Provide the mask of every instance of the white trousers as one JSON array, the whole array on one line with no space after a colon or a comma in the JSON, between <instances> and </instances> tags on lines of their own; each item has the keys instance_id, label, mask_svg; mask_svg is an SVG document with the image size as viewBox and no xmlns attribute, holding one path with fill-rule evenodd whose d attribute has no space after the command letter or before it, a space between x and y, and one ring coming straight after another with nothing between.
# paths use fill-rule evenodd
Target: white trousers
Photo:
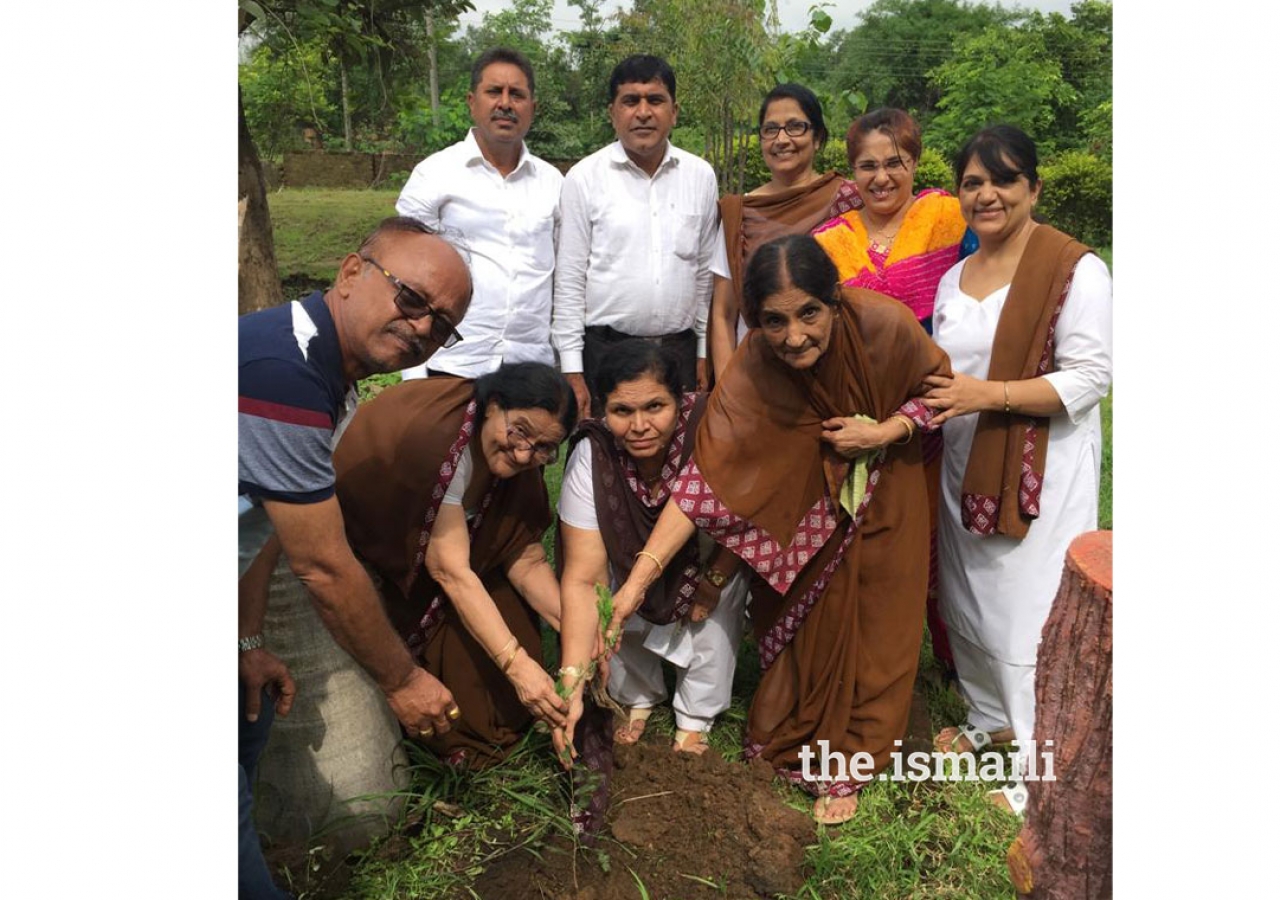
<instances>
[{"instance_id":1,"label":"white trousers","mask_svg":"<svg viewBox=\"0 0 1280 900\"><path fill-rule=\"evenodd\" d=\"M961 694L969 707L968 722L980 730L991 732L1013 728L1020 770L1026 772L1027 758L1035 724L1035 665L1010 665L997 659L952 630L949 634Z\"/></svg>"},{"instance_id":2,"label":"white trousers","mask_svg":"<svg viewBox=\"0 0 1280 900\"><path fill-rule=\"evenodd\" d=\"M627 622L617 651L610 663L609 693L623 707L653 708L667 699L667 693L662 670L662 660L670 661L676 668L676 688L672 704L677 728L687 731L709 731L716 715L729 708L737 654L744 630L744 608L748 581L746 572L738 572L723 588L719 603L708 619L700 623L677 622L659 627L634 614Z\"/></svg>"}]
</instances>

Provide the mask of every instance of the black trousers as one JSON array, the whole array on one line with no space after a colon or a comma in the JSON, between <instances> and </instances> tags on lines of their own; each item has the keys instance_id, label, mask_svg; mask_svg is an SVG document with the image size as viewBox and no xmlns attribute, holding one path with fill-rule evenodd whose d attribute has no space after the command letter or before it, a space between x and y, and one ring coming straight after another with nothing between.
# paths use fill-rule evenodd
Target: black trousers
<instances>
[{"instance_id":1,"label":"black trousers","mask_svg":"<svg viewBox=\"0 0 1280 900\"><path fill-rule=\"evenodd\" d=\"M693 328L668 335L656 336L632 336L608 326L590 326L585 329L583 354L584 376L592 397L592 413L597 416L603 413L604 398L597 396L595 384L597 373L601 364L613 346L626 340L641 340L657 344L670 349L678 360L683 392L696 390L697 339Z\"/></svg>"}]
</instances>

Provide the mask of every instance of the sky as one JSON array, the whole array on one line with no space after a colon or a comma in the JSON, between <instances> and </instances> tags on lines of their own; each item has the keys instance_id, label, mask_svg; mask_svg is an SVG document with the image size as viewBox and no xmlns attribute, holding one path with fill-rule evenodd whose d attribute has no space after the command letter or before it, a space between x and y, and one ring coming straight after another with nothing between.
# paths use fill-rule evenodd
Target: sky
<instances>
[{"instance_id":1,"label":"sky","mask_svg":"<svg viewBox=\"0 0 1280 900\"><path fill-rule=\"evenodd\" d=\"M784 31L793 32L802 30L808 24L809 10L817 0L778 0L779 17ZM853 28L859 23L858 14L871 5L871 0L842 0L826 6L826 11L833 19L832 30ZM578 9L569 5L565 0L556 0L552 15L553 29L560 31L575 30L579 24ZM1019 6L1046 12L1058 12L1069 17L1072 0L1025 0L1019 3L1002 3L1007 7ZM504 0L472 0L476 10L460 17L461 25L479 24L484 13L498 11L508 5ZM606 16L622 6L630 7L631 3L626 0L605 0L601 8Z\"/></svg>"}]
</instances>

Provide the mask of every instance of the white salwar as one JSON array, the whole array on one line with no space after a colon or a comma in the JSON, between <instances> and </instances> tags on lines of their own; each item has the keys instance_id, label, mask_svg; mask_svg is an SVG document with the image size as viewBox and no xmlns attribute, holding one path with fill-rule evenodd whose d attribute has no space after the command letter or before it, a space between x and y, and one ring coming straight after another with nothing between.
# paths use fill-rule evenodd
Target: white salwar
<instances>
[{"instance_id":1,"label":"white salwar","mask_svg":"<svg viewBox=\"0 0 1280 900\"><path fill-rule=\"evenodd\" d=\"M678 730L708 732L716 716L729 707L737 655L744 628L744 609L748 581L746 571L740 571L727 581L716 607L707 620L694 624L684 620L662 625L652 624L637 614L627 620L616 652L610 663L609 694L624 707L652 708L666 701L668 694L662 671L664 659L676 667L676 686L672 704ZM566 463L558 511L562 521L578 529L599 531L594 501L590 440L580 440ZM611 565L609 574L612 590L621 586Z\"/></svg>"},{"instance_id":2,"label":"white salwar","mask_svg":"<svg viewBox=\"0 0 1280 900\"><path fill-rule=\"evenodd\" d=\"M1045 376L1058 393L1066 411L1051 417L1039 516L1021 541L1002 535L978 536L964 529L961 517L962 484L978 419L975 413L945 422L938 538L940 608L950 634L962 638L953 644L961 692L970 706L972 724L985 731L1013 728L1019 746L1026 748L1034 726L1034 669L1041 632L1058 589L1068 545L1079 534L1096 529L1102 448L1100 404L1111 384L1111 280L1104 263L1091 253L1079 261L1058 321L1054 341L1054 370ZM934 314L934 339L948 353L954 372L986 380L996 327L1009 290L1008 285L979 300L962 293L959 284L964 261L951 268L940 282Z\"/></svg>"}]
</instances>

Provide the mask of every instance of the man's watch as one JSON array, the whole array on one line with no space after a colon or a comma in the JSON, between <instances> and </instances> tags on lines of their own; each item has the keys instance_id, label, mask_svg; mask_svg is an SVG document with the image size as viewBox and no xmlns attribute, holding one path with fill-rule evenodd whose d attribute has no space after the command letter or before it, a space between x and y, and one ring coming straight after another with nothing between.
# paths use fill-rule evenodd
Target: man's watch
<instances>
[{"instance_id":1,"label":"man's watch","mask_svg":"<svg viewBox=\"0 0 1280 900\"><path fill-rule=\"evenodd\" d=\"M244 652L261 648L264 643L263 634L259 633L251 636L239 638L238 643L240 652Z\"/></svg>"},{"instance_id":2,"label":"man's watch","mask_svg":"<svg viewBox=\"0 0 1280 900\"><path fill-rule=\"evenodd\" d=\"M718 589L722 589L728 581L727 576L720 572L714 569L708 568L704 573L704 578L711 584Z\"/></svg>"}]
</instances>

